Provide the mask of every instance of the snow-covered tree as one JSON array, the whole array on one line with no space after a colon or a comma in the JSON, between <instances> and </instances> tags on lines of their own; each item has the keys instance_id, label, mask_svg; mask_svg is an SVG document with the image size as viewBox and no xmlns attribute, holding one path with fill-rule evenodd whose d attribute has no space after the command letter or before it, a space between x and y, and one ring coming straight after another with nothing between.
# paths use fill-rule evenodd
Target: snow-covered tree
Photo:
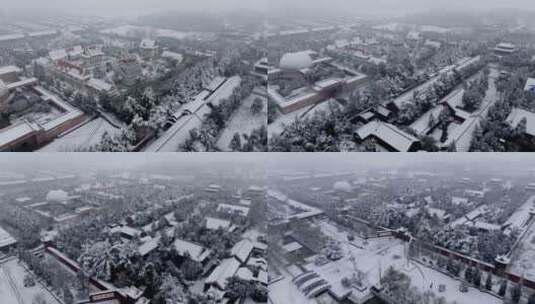
<instances>
[{"instance_id":1,"label":"snow-covered tree","mask_svg":"<svg viewBox=\"0 0 535 304\"><path fill-rule=\"evenodd\" d=\"M160 295L164 300L165 304L174 304L181 303L185 302L186 294L181 284L176 277L169 274L163 276L161 284L159 289Z\"/></svg>"}]
</instances>

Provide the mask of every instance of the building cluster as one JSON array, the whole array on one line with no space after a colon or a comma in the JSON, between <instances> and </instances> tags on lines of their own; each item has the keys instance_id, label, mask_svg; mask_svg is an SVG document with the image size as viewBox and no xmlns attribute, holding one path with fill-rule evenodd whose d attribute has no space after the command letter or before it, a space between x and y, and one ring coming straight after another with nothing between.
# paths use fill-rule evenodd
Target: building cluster
<instances>
[{"instance_id":1,"label":"building cluster","mask_svg":"<svg viewBox=\"0 0 535 304\"><path fill-rule=\"evenodd\" d=\"M110 71L114 60L110 57L105 55L101 46L97 45L89 46L82 46L78 45L67 49L63 49L53 50L48 53L48 56L39 58L34 62L34 74L41 79L57 79L69 85L73 90L86 95L98 96L100 94L112 94L114 90L114 86L110 83L95 76L102 75Z\"/></svg>"},{"instance_id":2,"label":"building cluster","mask_svg":"<svg viewBox=\"0 0 535 304\"><path fill-rule=\"evenodd\" d=\"M450 77L455 73L466 75L481 63L481 56L469 58L464 58L453 65L442 69L439 73L424 83L392 100L387 101L380 105L362 112L353 119L363 124L355 133L357 140L363 143L370 142L374 145L376 150L382 151L405 152L418 151L420 147L419 139L414 134L420 137L433 136L440 144L441 149L446 149L454 145L458 151L468 151L474 129L481 116L481 112L469 113L463 109L462 97L464 93L464 89L456 89L437 103L434 107L424 113L408 126L412 130L412 134L400 128L393 124L398 113L408 104L415 103L414 93L418 92L419 98L427 98L426 94L434 90L434 85L444 77ZM441 142L439 126L440 122L438 118L444 110L452 115L455 121L450 128L446 142Z\"/></svg>"},{"instance_id":3,"label":"building cluster","mask_svg":"<svg viewBox=\"0 0 535 304\"><path fill-rule=\"evenodd\" d=\"M333 59L329 57L320 57L318 53L311 50L283 54L277 68L267 67L265 62L255 67L258 71L263 73L267 70L269 80L268 91L268 96L278 107L283 114L287 114L305 107L323 102L339 93L353 89L367 81L367 76L352 69L333 62ZM294 83L299 84L294 87L286 87Z\"/></svg>"},{"instance_id":4,"label":"building cluster","mask_svg":"<svg viewBox=\"0 0 535 304\"><path fill-rule=\"evenodd\" d=\"M0 67L0 96L3 112L8 115L4 120L0 130L0 151L31 151L50 142L59 135L63 133L84 121L85 117L84 113L41 86L36 78L27 78L22 76L22 70L14 66Z\"/></svg>"}]
</instances>

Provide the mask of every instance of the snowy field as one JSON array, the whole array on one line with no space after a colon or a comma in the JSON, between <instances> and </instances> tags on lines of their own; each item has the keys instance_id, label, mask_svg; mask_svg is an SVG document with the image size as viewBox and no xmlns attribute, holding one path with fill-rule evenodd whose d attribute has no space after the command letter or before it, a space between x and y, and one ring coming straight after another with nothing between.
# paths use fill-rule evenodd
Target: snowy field
<instances>
[{"instance_id":1,"label":"snowy field","mask_svg":"<svg viewBox=\"0 0 535 304\"><path fill-rule=\"evenodd\" d=\"M102 118L98 118L91 121L71 132L55 140L41 149L40 152L67 152L82 148L87 148L99 143L102 135L106 132L112 136L120 131Z\"/></svg>"},{"instance_id":2,"label":"snowy field","mask_svg":"<svg viewBox=\"0 0 535 304\"><path fill-rule=\"evenodd\" d=\"M240 107L232 117L230 121L218 140L217 145L222 151L230 151L229 145L235 133L238 132L240 135L244 133L249 135L253 129L257 129L263 125L265 126L267 123L266 119L267 115L267 100L265 97L261 97L255 94L252 94L245 99ZM251 113L251 106L256 98L262 99L263 103L263 108L261 113L255 114Z\"/></svg>"},{"instance_id":3,"label":"snowy field","mask_svg":"<svg viewBox=\"0 0 535 304\"><path fill-rule=\"evenodd\" d=\"M38 283L32 287L24 287L23 280L27 272L22 266L18 264L16 258L5 263L0 266L0 303L5 304L32 304L35 297L41 297L45 300L47 304L63 304L57 300L46 290Z\"/></svg>"}]
</instances>

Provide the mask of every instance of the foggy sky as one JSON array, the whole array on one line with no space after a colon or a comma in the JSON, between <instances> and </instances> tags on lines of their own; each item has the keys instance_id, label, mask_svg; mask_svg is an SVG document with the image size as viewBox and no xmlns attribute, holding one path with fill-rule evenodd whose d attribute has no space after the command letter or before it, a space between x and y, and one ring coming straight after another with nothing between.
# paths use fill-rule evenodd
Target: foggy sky
<instances>
[{"instance_id":1,"label":"foggy sky","mask_svg":"<svg viewBox=\"0 0 535 304\"><path fill-rule=\"evenodd\" d=\"M448 169L452 168L467 169L473 168L478 173L497 173L507 175L523 174L529 171L535 170L535 153L459 153L455 153L269 153L266 171L281 170L290 170L303 171L309 169L313 171L351 171L356 172L370 170L404 169L417 171L421 170Z\"/></svg>"},{"instance_id":2,"label":"foggy sky","mask_svg":"<svg viewBox=\"0 0 535 304\"><path fill-rule=\"evenodd\" d=\"M226 12L230 12L238 10L245 10L266 11L267 0L0 0L0 8L8 12L18 12L26 10L37 11L45 11L48 13L68 13L84 15L97 15L110 16L141 15L149 13L176 11L187 12L189 11L211 13Z\"/></svg>"},{"instance_id":3,"label":"foggy sky","mask_svg":"<svg viewBox=\"0 0 535 304\"><path fill-rule=\"evenodd\" d=\"M364 15L395 14L404 15L402 14L421 11L438 10L455 10L478 11L485 11L504 8L512 8L524 10L535 10L535 1L531 0L287 0L271 0L269 7L274 10L280 9L291 10L316 11L316 12L337 11L346 14Z\"/></svg>"},{"instance_id":4,"label":"foggy sky","mask_svg":"<svg viewBox=\"0 0 535 304\"><path fill-rule=\"evenodd\" d=\"M145 14L172 10L181 11L199 11L209 13L226 12L240 10L249 10L279 12L299 15L300 13L309 12L324 13L336 11L356 15L404 14L419 11L448 9L453 10L490 10L500 8L513 8L525 10L535 10L535 1L531 0L0 0L0 8L8 12L26 10L53 12L64 12L84 14L105 15Z\"/></svg>"},{"instance_id":5,"label":"foggy sky","mask_svg":"<svg viewBox=\"0 0 535 304\"><path fill-rule=\"evenodd\" d=\"M47 169L52 170L56 169L63 170L73 170L81 173L85 170L103 170L108 169L115 170L158 167L156 168L197 167L200 169L213 168L220 165L224 165L232 167L241 166L246 170L256 167L262 168L262 154L248 153L92 153L0 153L0 171L19 172L28 172Z\"/></svg>"}]
</instances>

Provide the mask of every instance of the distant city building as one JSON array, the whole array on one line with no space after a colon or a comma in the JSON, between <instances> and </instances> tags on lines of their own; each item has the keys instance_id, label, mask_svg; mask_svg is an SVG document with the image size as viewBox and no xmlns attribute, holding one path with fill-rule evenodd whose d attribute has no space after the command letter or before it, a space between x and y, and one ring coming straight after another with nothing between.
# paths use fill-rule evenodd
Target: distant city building
<instances>
[{"instance_id":1,"label":"distant city building","mask_svg":"<svg viewBox=\"0 0 535 304\"><path fill-rule=\"evenodd\" d=\"M494 52L499 55L508 55L514 53L518 51L518 47L515 45L511 43L501 42L494 48Z\"/></svg>"},{"instance_id":2,"label":"distant city building","mask_svg":"<svg viewBox=\"0 0 535 304\"><path fill-rule=\"evenodd\" d=\"M139 47L141 56L145 59L148 60L155 58L158 54L159 50L159 46L155 40L147 39L143 39L140 43Z\"/></svg>"}]
</instances>

